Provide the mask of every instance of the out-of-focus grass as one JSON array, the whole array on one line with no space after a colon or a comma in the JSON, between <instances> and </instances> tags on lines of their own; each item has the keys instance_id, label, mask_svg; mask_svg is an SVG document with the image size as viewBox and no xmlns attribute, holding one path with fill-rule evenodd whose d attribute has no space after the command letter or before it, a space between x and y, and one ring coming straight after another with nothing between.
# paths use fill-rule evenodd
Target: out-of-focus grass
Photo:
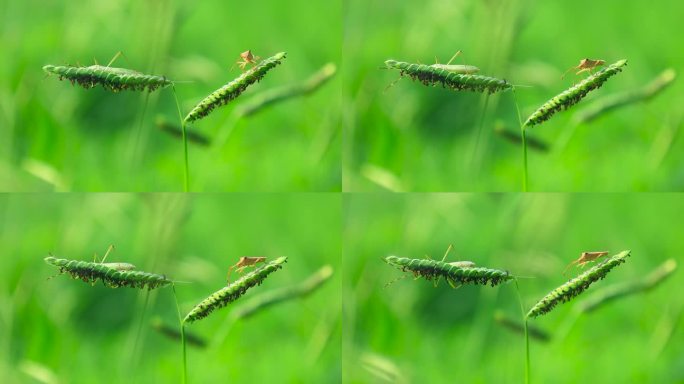
<instances>
[{"instance_id":1,"label":"out-of-focus grass","mask_svg":"<svg viewBox=\"0 0 684 384\"><path fill-rule=\"evenodd\" d=\"M44 263L43 258L50 252L60 257L87 260L96 252L101 256L110 243L117 247L107 260L132 262L138 269L163 273L180 282L176 286L183 315L210 293L225 285L227 268L244 255L263 255L272 260L280 255L290 257L284 269L245 295L244 301L261 292L298 283L326 264L333 265L334 273L330 282L307 298L279 304L252 318L232 323L228 317L239 301L186 328L191 332L206 339L210 345L204 350L191 348L188 352L189 375L192 382L338 382L341 374L341 299L340 295L341 197L332 195L287 196L146 194L46 195L0 195L1 240L4 256L0 261L0 379L3 383L28 382L28 375L20 366L35 372L32 362L51 371L63 382L180 382L182 370L180 342L173 342L153 330L149 320L158 315L166 324L177 326L178 321L171 288L163 288L151 292L145 318L141 319L146 292L126 288L110 289L98 284L92 286L63 275L46 280L58 270ZM144 327L136 347L134 340L141 320Z\"/></svg>"},{"instance_id":2,"label":"out-of-focus grass","mask_svg":"<svg viewBox=\"0 0 684 384\"><path fill-rule=\"evenodd\" d=\"M538 191L674 191L684 187L682 168L684 143L679 136L684 115L680 107L684 86L680 79L653 100L616 110L590 123L573 128L572 114L599 96L641 87L667 68L684 67L684 56L680 55L680 15L684 10L683 3L672 0L651 3L610 1L536 2L526 0L458 1L353 1L346 7L343 65L343 101L345 106L344 187L346 191L385 191L386 184L363 171L371 166L393 176L406 191L520 191L522 187L521 147L511 144L494 134L495 121L502 120L510 127L519 127L511 92L490 96L482 134L475 153L474 147L484 100L482 95L428 87L404 78L388 89L384 89L399 77L398 72L380 69L388 58L422 63L445 62L458 50L464 51L458 63L481 67L480 73L504 78L515 84L532 86L516 90L523 120L544 102L579 80L572 74L561 80L561 73L584 57L605 59L609 64L625 57L630 63L624 71L572 110L560 113L541 126L530 129L527 135L553 144L549 154L533 152L529 154L530 189Z\"/></svg>"},{"instance_id":3,"label":"out-of-focus grass","mask_svg":"<svg viewBox=\"0 0 684 384\"><path fill-rule=\"evenodd\" d=\"M344 276L342 296L344 301L343 362L346 383L373 382L385 374L407 382L450 383L454 382L519 383L524 379L524 338L496 324L494 314L499 310L514 319L522 319L514 284L491 287L464 286L455 290L443 282L436 288L422 279L414 280L412 275L397 281L404 274L380 260L387 255L421 258L427 255L440 260L449 243L455 245L448 261L469 260L483 266L504 269L521 278L519 284L526 311L547 293L571 277L562 275L562 269L583 251L632 249L632 256L627 263L590 288L588 293L605 286L643 276L667 259L683 260L684 240L676 223L684 207L684 198L674 194L659 195L539 194L515 195L481 194L392 195L362 194L345 197ZM532 322L550 333L551 341L545 344L531 341L532 377L534 382L574 383L579 382L675 382L684 378L684 366L681 359L684 347L679 341L684 299L674 292L684 281L681 271L676 271L673 276L651 292L624 298L590 314L575 319L573 308L585 295L555 308L553 312ZM370 363L364 356L381 356L383 364Z\"/></svg>"},{"instance_id":4,"label":"out-of-focus grass","mask_svg":"<svg viewBox=\"0 0 684 384\"><path fill-rule=\"evenodd\" d=\"M178 123L177 111L170 88L149 94L126 92L113 94L98 88L86 90L44 75L40 67L46 65L107 63L118 50L126 54L113 65L161 75L180 81L176 86L184 114L206 95L239 75L240 71L234 64L241 52L250 49L262 58L284 50L289 54L284 63L238 99L188 128L212 137L229 136L226 144L214 151L190 146L191 188L196 191L332 191L341 189L341 138L339 121L339 76L312 95L272 107L257 116L236 120L233 108L260 91L304 80L328 61L339 63L341 50L341 2L313 3L306 1L256 3L213 0L190 5L168 0L153 2L125 1L82 3L7 0L0 4L0 51L4 53L0 68L0 181L3 191L48 191L52 189L82 191L181 191L183 179L183 152L181 142L157 130L154 123L158 113ZM45 173L29 166L33 160L45 165ZM55 183L50 175L59 174L60 183Z\"/></svg>"}]
</instances>

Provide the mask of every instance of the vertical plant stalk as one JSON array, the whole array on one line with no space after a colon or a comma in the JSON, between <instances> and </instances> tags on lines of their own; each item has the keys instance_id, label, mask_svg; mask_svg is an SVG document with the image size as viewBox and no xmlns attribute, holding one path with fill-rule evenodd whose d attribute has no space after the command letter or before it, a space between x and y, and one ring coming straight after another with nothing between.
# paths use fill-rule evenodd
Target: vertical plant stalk
<instances>
[{"instance_id":1,"label":"vertical plant stalk","mask_svg":"<svg viewBox=\"0 0 684 384\"><path fill-rule=\"evenodd\" d=\"M172 288L176 305L179 322L180 327L180 331L182 346L183 375L182 383L185 384L187 383L187 361L186 344L184 326L183 318L181 314L180 308L177 297L175 289L175 284L172 284Z\"/></svg>"},{"instance_id":2,"label":"vertical plant stalk","mask_svg":"<svg viewBox=\"0 0 684 384\"><path fill-rule=\"evenodd\" d=\"M149 304L150 294L150 289L145 294L142 313L140 317L133 342L132 348L131 348L133 352L129 355L130 360L125 368L130 369L135 367L134 363L140 360L138 358L140 353L139 346L139 342L142 331L147 309ZM130 347L130 337L127 345Z\"/></svg>"},{"instance_id":3,"label":"vertical plant stalk","mask_svg":"<svg viewBox=\"0 0 684 384\"><path fill-rule=\"evenodd\" d=\"M526 355L525 366L525 383L528 384L530 383L530 353L529 342L528 321L520 293L518 284L517 277L514 281L519 302L523 321L525 342Z\"/></svg>"},{"instance_id":4,"label":"vertical plant stalk","mask_svg":"<svg viewBox=\"0 0 684 384\"><path fill-rule=\"evenodd\" d=\"M515 94L515 88L513 88L512 91L515 106L521 131L521 137L523 153L523 192L528 192L528 169L527 148L526 133L525 126L523 125L519 108Z\"/></svg>"},{"instance_id":5,"label":"vertical plant stalk","mask_svg":"<svg viewBox=\"0 0 684 384\"><path fill-rule=\"evenodd\" d=\"M189 192L189 186L190 180L189 170L188 149L186 129L186 125L184 120L182 114L179 102L176 94L175 85L173 85L172 88L181 124L181 128L182 138L184 149L184 192Z\"/></svg>"},{"instance_id":6,"label":"vertical plant stalk","mask_svg":"<svg viewBox=\"0 0 684 384\"><path fill-rule=\"evenodd\" d=\"M479 125L477 129L475 139L473 151L471 157L471 167L477 176L479 174L480 162L480 158L478 155L478 151L480 144L484 122L487 109L489 101L489 92L483 97L485 97L482 110L479 121Z\"/></svg>"}]
</instances>

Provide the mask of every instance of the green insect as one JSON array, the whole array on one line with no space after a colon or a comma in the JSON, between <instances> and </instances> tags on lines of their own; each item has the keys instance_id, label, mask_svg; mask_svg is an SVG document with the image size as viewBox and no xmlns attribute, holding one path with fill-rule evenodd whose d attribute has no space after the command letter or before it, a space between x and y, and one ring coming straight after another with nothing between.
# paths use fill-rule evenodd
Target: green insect
<instances>
[{"instance_id":1,"label":"green insect","mask_svg":"<svg viewBox=\"0 0 684 384\"><path fill-rule=\"evenodd\" d=\"M118 52L106 67L98 64L87 66L66 66L44 65L43 70L49 74L54 74L58 76L60 80L66 79L87 89L100 85L105 89L115 92L123 90L128 90L141 91L146 90L151 92L157 89L173 85L172 81L163 76L144 74L134 70L122 68L109 67L122 53Z\"/></svg>"},{"instance_id":2,"label":"green insect","mask_svg":"<svg viewBox=\"0 0 684 384\"><path fill-rule=\"evenodd\" d=\"M112 263L103 263L113 248L111 245L100 262L96 261L97 255L94 256L94 261L92 262L56 258L51 255L43 259L49 264L60 268L60 273L69 273L72 277L94 285L96 281L101 280L105 286L113 288L123 287L144 288L153 289L174 283L163 275L134 270L137 268L132 264L120 262Z\"/></svg>"},{"instance_id":3,"label":"green insect","mask_svg":"<svg viewBox=\"0 0 684 384\"><path fill-rule=\"evenodd\" d=\"M437 63L430 65L430 67L447 71L451 73L466 74L473 74L479 72L480 70L478 67L470 65L452 65L451 62L458 56L463 52L459 49L446 64L441 64Z\"/></svg>"}]
</instances>

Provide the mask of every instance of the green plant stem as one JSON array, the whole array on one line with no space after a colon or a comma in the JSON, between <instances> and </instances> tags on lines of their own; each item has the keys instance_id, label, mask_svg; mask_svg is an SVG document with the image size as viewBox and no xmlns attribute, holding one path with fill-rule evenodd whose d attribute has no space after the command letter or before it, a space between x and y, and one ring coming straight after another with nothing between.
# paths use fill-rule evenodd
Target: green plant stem
<instances>
[{"instance_id":1,"label":"green plant stem","mask_svg":"<svg viewBox=\"0 0 684 384\"><path fill-rule=\"evenodd\" d=\"M517 114L519 123L521 130L521 135L523 151L523 192L528 192L528 168L527 151L526 132L525 127L522 122L519 108L515 94L515 88L513 88L512 91Z\"/></svg>"},{"instance_id":2,"label":"green plant stem","mask_svg":"<svg viewBox=\"0 0 684 384\"><path fill-rule=\"evenodd\" d=\"M484 124L485 116L488 105L489 99L489 92L483 97L485 97L481 114L479 121L479 125L476 132L476 136L473 151L471 157L471 171L475 173L476 177L479 173L480 164L479 160L478 151L480 141Z\"/></svg>"},{"instance_id":3,"label":"green plant stem","mask_svg":"<svg viewBox=\"0 0 684 384\"><path fill-rule=\"evenodd\" d=\"M189 172L188 149L187 137L186 132L186 125L183 118L181 110L176 93L175 86L176 85L172 86L174 97L176 104L181 124L182 135L182 139L184 147L184 192L189 192L189 185L190 179Z\"/></svg>"},{"instance_id":4,"label":"green plant stem","mask_svg":"<svg viewBox=\"0 0 684 384\"><path fill-rule=\"evenodd\" d=\"M183 384L187 384L187 363L186 342L185 337L183 317L181 315L180 309L175 289L175 284L172 284L172 288L176 305L180 328L182 347L183 372Z\"/></svg>"},{"instance_id":5,"label":"green plant stem","mask_svg":"<svg viewBox=\"0 0 684 384\"><path fill-rule=\"evenodd\" d=\"M514 279L515 286L516 288L516 292L518 297L521 310L521 314L523 319L524 326L525 346L526 350L525 381L526 384L530 384L530 355L529 340L528 325L528 321L519 290L517 279Z\"/></svg>"}]
</instances>

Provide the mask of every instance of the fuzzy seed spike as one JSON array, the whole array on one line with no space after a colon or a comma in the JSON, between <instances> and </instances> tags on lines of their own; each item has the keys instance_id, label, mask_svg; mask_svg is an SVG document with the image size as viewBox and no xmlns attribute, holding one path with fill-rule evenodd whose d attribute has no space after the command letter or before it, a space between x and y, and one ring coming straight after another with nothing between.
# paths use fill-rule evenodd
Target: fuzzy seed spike
<instances>
[{"instance_id":1,"label":"fuzzy seed spike","mask_svg":"<svg viewBox=\"0 0 684 384\"><path fill-rule=\"evenodd\" d=\"M627 257L630 256L631 251L627 250L615 255L588 270L553 290L540 300L527 314L527 318L534 318L547 313L553 309L558 304L569 301L583 292L593 283L604 278L613 268L625 262Z\"/></svg>"},{"instance_id":2,"label":"fuzzy seed spike","mask_svg":"<svg viewBox=\"0 0 684 384\"><path fill-rule=\"evenodd\" d=\"M75 260L62 259L49 256L44 259L46 263L60 268L60 273L68 272L75 279L79 279L87 283L93 284L98 280L102 281L104 285L111 288L128 287L142 289L146 288L150 290L171 284L172 280L167 279L166 276L146 272L127 269L116 268L116 264L121 264L122 266L132 266L131 264L125 263L98 263Z\"/></svg>"},{"instance_id":3,"label":"fuzzy seed spike","mask_svg":"<svg viewBox=\"0 0 684 384\"><path fill-rule=\"evenodd\" d=\"M525 127L530 127L538 125L547 120L558 111L569 108L581 101L590 91L600 88L609 78L621 72L627 64L627 60L621 60L612 64L592 75L586 78L582 81L552 98L545 103L530 116L524 124Z\"/></svg>"},{"instance_id":4,"label":"fuzzy seed spike","mask_svg":"<svg viewBox=\"0 0 684 384\"><path fill-rule=\"evenodd\" d=\"M123 68L107 67L99 65L94 65L83 67L44 65L43 70L49 74L54 74L58 76L60 80L66 79L87 89L100 85L105 89L114 92L125 90L142 91L146 90L150 92L172 85L172 81L163 76L145 74L132 70Z\"/></svg>"},{"instance_id":5,"label":"fuzzy seed spike","mask_svg":"<svg viewBox=\"0 0 684 384\"><path fill-rule=\"evenodd\" d=\"M236 281L210 295L195 306L184 318L183 323L190 323L204 318L217 309L221 308L238 299L250 288L261 284L268 275L282 268L288 257L281 257L266 264L243 276Z\"/></svg>"},{"instance_id":6,"label":"fuzzy seed spike","mask_svg":"<svg viewBox=\"0 0 684 384\"><path fill-rule=\"evenodd\" d=\"M515 277L506 271L482 267L469 267L465 268L445 262L435 260L402 258L395 256L388 256L383 260L388 264L397 268L405 272L411 272L417 277L422 277L429 281L435 279L444 278L451 284L476 284L494 286L513 279Z\"/></svg>"},{"instance_id":7,"label":"fuzzy seed spike","mask_svg":"<svg viewBox=\"0 0 684 384\"><path fill-rule=\"evenodd\" d=\"M427 86L435 86L440 85L445 88L457 91L467 90L466 91L494 93L500 91L512 89L513 85L502 79L479 75L454 73L442 68L433 66L396 61L397 60L385 60L386 68L399 70L401 76L406 75L422 83Z\"/></svg>"},{"instance_id":8,"label":"fuzzy seed spike","mask_svg":"<svg viewBox=\"0 0 684 384\"><path fill-rule=\"evenodd\" d=\"M183 121L187 124L206 116L215 108L226 104L239 96L251 85L261 80L265 75L269 71L281 63L286 57L286 52L281 52L260 62L252 68L243 73L238 77L227 84L211 93L198 103L188 114Z\"/></svg>"}]
</instances>

